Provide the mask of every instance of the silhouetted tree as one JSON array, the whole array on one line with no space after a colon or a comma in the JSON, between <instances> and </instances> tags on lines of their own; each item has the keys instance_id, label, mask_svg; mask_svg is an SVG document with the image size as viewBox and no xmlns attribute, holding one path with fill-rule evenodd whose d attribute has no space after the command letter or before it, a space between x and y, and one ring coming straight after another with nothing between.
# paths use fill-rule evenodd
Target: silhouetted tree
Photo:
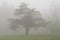
<instances>
[{"instance_id":1,"label":"silhouetted tree","mask_svg":"<svg viewBox=\"0 0 60 40\"><path fill-rule=\"evenodd\" d=\"M43 19L39 11L36 11L35 8L31 9L26 6L29 4L23 3L18 7L20 8L16 9L15 14L17 16L21 18L17 19L8 19L12 21L10 25L10 28L14 30L17 30L15 29L20 27L17 25L19 25L25 28L26 30L26 35L28 35L28 33L30 29L30 28L35 27L44 27L49 23L47 22L46 21L44 18Z\"/></svg>"}]
</instances>

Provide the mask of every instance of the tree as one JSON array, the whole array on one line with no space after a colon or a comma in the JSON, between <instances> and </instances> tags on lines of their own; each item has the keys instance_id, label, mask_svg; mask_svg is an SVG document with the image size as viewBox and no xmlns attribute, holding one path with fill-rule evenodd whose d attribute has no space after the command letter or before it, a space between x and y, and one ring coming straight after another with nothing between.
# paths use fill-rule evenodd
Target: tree
<instances>
[{"instance_id":1,"label":"tree","mask_svg":"<svg viewBox=\"0 0 60 40\"><path fill-rule=\"evenodd\" d=\"M9 18L10 21L12 21L10 25L10 28L16 31L16 28L19 28L18 24L19 25L25 28L26 30L26 32L25 32L27 36L29 31L32 27L36 28L34 27L44 27L49 23L47 22L46 21L41 15L40 12L35 10L35 8L31 9L26 6L29 4L23 3L18 7L20 8L15 10L15 15L19 17L19 19L11 19Z\"/></svg>"},{"instance_id":2,"label":"tree","mask_svg":"<svg viewBox=\"0 0 60 40\"><path fill-rule=\"evenodd\" d=\"M59 32L60 34L60 16L59 18L60 14L60 1L58 0L53 0L50 5L50 11L52 18L51 16L52 21L51 19L52 22L51 27L51 32L54 33L58 33Z\"/></svg>"}]
</instances>

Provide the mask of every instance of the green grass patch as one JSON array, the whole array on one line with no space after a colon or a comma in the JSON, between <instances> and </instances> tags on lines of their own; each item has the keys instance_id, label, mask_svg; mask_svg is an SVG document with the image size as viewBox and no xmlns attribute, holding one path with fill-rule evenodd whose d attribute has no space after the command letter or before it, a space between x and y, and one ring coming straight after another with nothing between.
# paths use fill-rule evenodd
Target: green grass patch
<instances>
[{"instance_id":1,"label":"green grass patch","mask_svg":"<svg viewBox=\"0 0 60 40\"><path fill-rule=\"evenodd\" d=\"M60 40L60 35L27 35L29 36L21 35L10 36L12 35L8 36L0 37L0 40Z\"/></svg>"}]
</instances>

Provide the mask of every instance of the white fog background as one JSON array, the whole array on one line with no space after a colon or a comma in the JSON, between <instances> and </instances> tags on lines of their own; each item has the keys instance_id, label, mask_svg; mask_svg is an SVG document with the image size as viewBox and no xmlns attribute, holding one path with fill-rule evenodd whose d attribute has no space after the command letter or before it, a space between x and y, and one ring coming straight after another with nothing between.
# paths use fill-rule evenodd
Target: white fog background
<instances>
[{"instance_id":1,"label":"white fog background","mask_svg":"<svg viewBox=\"0 0 60 40\"><path fill-rule=\"evenodd\" d=\"M0 0L0 34L2 35L3 34L7 34L5 33L10 34L16 33L14 34L18 33L22 33L23 32L24 34L24 29L22 28L20 28L20 30L16 32L13 32L13 31L9 29L9 23L8 18L15 18L15 16L13 16L13 14L15 11L14 10L18 7L20 3L25 2L30 5L28 6L31 8L36 8L36 10L39 10L43 16L43 17L47 19L48 21L53 19L54 20L52 17L53 17L52 13L49 11L53 10L54 6L53 8L49 6L55 4L57 5L58 3L58 6L60 1L58 0ZM40 28L38 31L41 33L47 33L48 30L50 34L50 28L52 27L48 27L46 28ZM32 29L31 28L32 31L30 32L37 32L35 31ZM52 9L51 10L51 8L52 8Z\"/></svg>"}]
</instances>

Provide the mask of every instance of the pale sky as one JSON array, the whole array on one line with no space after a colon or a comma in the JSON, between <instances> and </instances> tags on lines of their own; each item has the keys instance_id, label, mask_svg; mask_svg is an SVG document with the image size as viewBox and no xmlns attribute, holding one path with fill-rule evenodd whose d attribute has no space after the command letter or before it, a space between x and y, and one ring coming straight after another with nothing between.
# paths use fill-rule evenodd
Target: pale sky
<instances>
[{"instance_id":1,"label":"pale sky","mask_svg":"<svg viewBox=\"0 0 60 40\"><path fill-rule=\"evenodd\" d=\"M30 7L42 10L43 9L47 9L51 1L51 0L4 0L7 1L10 7L10 5L13 5L15 6L22 2L24 2L28 3ZM1 0L3 1L5 1L3 0ZM0 2L1 2L1 1L0 0Z\"/></svg>"}]
</instances>

